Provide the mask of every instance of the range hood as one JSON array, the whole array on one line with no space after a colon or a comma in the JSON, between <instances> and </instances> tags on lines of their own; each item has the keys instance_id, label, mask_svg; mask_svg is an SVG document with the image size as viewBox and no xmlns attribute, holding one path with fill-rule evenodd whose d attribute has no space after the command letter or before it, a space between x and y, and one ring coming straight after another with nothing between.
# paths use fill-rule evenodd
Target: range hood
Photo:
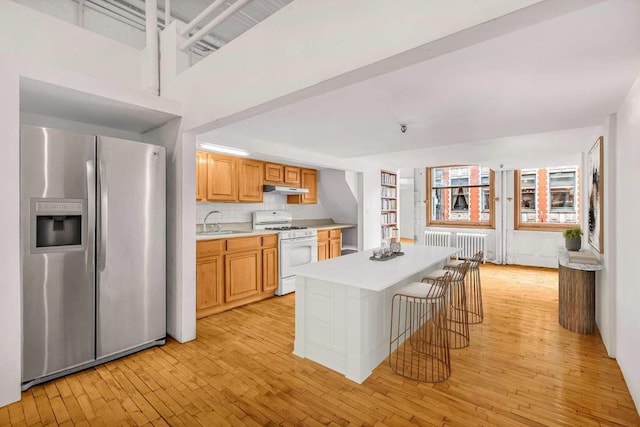
<instances>
[{"instance_id":1,"label":"range hood","mask_svg":"<svg viewBox=\"0 0 640 427\"><path fill-rule=\"evenodd\" d=\"M274 192L282 194L293 194L291 195L300 194L306 194L310 191L305 188L292 187L273 185L263 185L263 192Z\"/></svg>"}]
</instances>

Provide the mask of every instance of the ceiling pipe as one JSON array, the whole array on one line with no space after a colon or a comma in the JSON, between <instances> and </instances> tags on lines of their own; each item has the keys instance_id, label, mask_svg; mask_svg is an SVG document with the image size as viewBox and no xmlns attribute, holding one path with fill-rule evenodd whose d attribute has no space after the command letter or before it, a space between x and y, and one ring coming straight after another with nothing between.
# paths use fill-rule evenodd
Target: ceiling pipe
<instances>
[{"instance_id":1,"label":"ceiling pipe","mask_svg":"<svg viewBox=\"0 0 640 427\"><path fill-rule=\"evenodd\" d=\"M77 25L82 28L84 27L84 19L83 21L84 13L84 0L78 0L77 13Z\"/></svg>"},{"instance_id":2,"label":"ceiling pipe","mask_svg":"<svg viewBox=\"0 0 640 427\"><path fill-rule=\"evenodd\" d=\"M212 13L224 4L226 0L216 0L209 6L198 15L181 30L180 31L180 35L185 36L203 20L210 14Z\"/></svg>"},{"instance_id":3,"label":"ceiling pipe","mask_svg":"<svg viewBox=\"0 0 640 427\"><path fill-rule=\"evenodd\" d=\"M103 0L90 0L85 3L85 7L92 9L100 13L104 14L133 27L140 30L144 31L144 24L140 23L130 17L125 16L120 13L115 12L112 8L112 5Z\"/></svg>"},{"instance_id":4,"label":"ceiling pipe","mask_svg":"<svg viewBox=\"0 0 640 427\"><path fill-rule=\"evenodd\" d=\"M232 15L247 4L253 0L237 0L234 4L225 10L217 16L210 22L191 37L180 46L180 50L184 51L197 42L205 35L212 31L215 27Z\"/></svg>"},{"instance_id":5,"label":"ceiling pipe","mask_svg":"<svg viewBox=\"0 0 640 427\"><path fill-rule=\"evenodd\" d=\"M103 0L83 0L85 8L91 9L103 14L140 31L145 31L145 19L143 13L140 13L133 9L124 9L118 4L113 4ZM195 55L206 56L207 50L217 50L228 42L211 35L202 38L197 45L193 46ZM127 0L128 2L141 10L145 10L145 4L143 0ZM159 22L159 28L163 29L164 25Z\"/></svg>"},{"instance_id":6,"label":"ceiling pipe","mask_svg":"<svg viewBox=\"0 0 640 427\"><path fill-rule=\"evenodd\" d=\"M159 10L159 16L163 21L165 25L159 24L160 28L163 29L170 24L174 17L180 21L184 22L185 20L182 16L176 15L172 15L166 12L170 10L170 0L165 0L165 10L163 11ZM211 35L207 35L200 40L211 46L199 46L198 48L204 51L206 47L207 48L211 48L218 49L225 45L228 41L222 39ZM127 0L128 3L141 10L144 10L145 6L144 0Z\"/></svg>"},{"instance_id":7,"label":"ceiling pipe","mask_svg":"<svg viewBox=\"0 0 640 427\"><path fill-rule=\"evenodd\" d=\"M171 11L171 0L165 0L164 17L165 26L166 26L170 25L173 19L172 20Z\"/></svg>"},{"instance_id":8,"label":"ceiling pipe","mask_svg":"<svg viewBox=\"0 0 640 427\"><path fill-rule=\"evenodd\" d=\"M146 26L145 26L147 58L148 62L147 66L149 71L149 78L147 90L159 96L159 58L158 25L157 0L145 0L145 18Z\"/></svg>"}]
</instances>

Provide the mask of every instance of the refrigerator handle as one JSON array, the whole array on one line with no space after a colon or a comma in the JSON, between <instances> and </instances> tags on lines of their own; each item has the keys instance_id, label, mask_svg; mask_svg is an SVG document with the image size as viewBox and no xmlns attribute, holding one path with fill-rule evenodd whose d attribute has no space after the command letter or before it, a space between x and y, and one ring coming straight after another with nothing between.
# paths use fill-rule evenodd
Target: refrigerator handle
<instances>
[{"instance_id":1,"label":"refrigerator handle","mask_svg":"<svg viewBox=\"0 0 640 427\"><path fill-rule=\"evenodd\" d=\"M98 271L104 271L106 264L106 246L108 231L108 195L106 183L106 173L102 163L102 160L98 164L98 190L99 212L99 218L98 237L99 241L98 258Z\"/></svg>"},{"instance_id":2,"label":"refrigerator handle","mask_svg":"<svg viewBox=\"0 0 640 427\"><path fill-rule=\"evenodd\" d=\"M94 262L95 235L96 213L95 209L96 205L96 197L95 193L96 189L95 179L95 165L93 160L86 161L87 191L87 219L86 226L88 231L86 234L87 237L86 246L87 247L85 261L85 266L93 266Z\"/></svg>"}]
</instances>

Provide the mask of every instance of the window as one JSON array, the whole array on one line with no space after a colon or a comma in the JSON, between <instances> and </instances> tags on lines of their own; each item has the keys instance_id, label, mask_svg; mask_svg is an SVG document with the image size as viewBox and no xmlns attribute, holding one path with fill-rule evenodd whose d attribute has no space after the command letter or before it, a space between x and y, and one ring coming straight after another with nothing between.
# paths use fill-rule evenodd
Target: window
<instances>
[{"instance_id":1,"label":"window","mask_svg":"<svg viewBox=\"0 0 640 427\"><path fill-rule=\"evenodd\" d=\"M537 230L543 229L560 230L579 224L580 216L578 198L580 171L578 166L566 166L568 167L552 168L528 169L516 171L515 176L515 193L516 199L515 228Z\"/></svg>"},{"instance_id":2,"label":"window","mask_svg":"<svg viewBox=\"0 0 640 427\"><path fill-rule=\"evenodd\" d=\"M536 208L536 195L537 175L537 171L522 171L521 178L520 193L520 207L523 212L535 212Z\"/></svg>"},{"instance_id":3,"label":"window","mask_svg":"<svg viewBox=\"0 0 640 427\"><path fill-rule=\"evenodd\" d=\"M493 182L493 173L489 168L475 165L466 165L462 166L448 166L427 168L427 186L429 197L427 205L427 225L493 227Z\"/></svg>"},{"instance_id":4,"label":"window","mask_svg":"<svg viewBox=\"0 0 640 427\"><path fill-rule=\"evenodd\" d=\"M574 205L574 197L576 189L576 170L571 170L569 171L549 171L549 181L550 201L551 199L550 208L553 211L564 211L575 212Z\"/></svg>"}]
</instances>

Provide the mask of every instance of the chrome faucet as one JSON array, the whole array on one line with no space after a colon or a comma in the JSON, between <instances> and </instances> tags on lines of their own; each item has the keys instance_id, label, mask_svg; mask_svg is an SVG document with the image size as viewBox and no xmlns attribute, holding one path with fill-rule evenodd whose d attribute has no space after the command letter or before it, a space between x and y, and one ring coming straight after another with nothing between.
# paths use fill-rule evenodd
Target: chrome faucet
<instances>
[{"instance_id":1,"label":"chrome faucet","mask_svg":"<svg viewBox=\"0 0 640 427\"><path fill-rule=\"evenodd\" d=\"M222 214L222 212L217 210L213 210L213 211L208 212L203 221L203 232L207 232L207 220L210 215L215 213ZM214 230L212 231L220 231L222 227L219 219L218 221L214 222L213 224Z\"/></svg>"}]
</instances>

